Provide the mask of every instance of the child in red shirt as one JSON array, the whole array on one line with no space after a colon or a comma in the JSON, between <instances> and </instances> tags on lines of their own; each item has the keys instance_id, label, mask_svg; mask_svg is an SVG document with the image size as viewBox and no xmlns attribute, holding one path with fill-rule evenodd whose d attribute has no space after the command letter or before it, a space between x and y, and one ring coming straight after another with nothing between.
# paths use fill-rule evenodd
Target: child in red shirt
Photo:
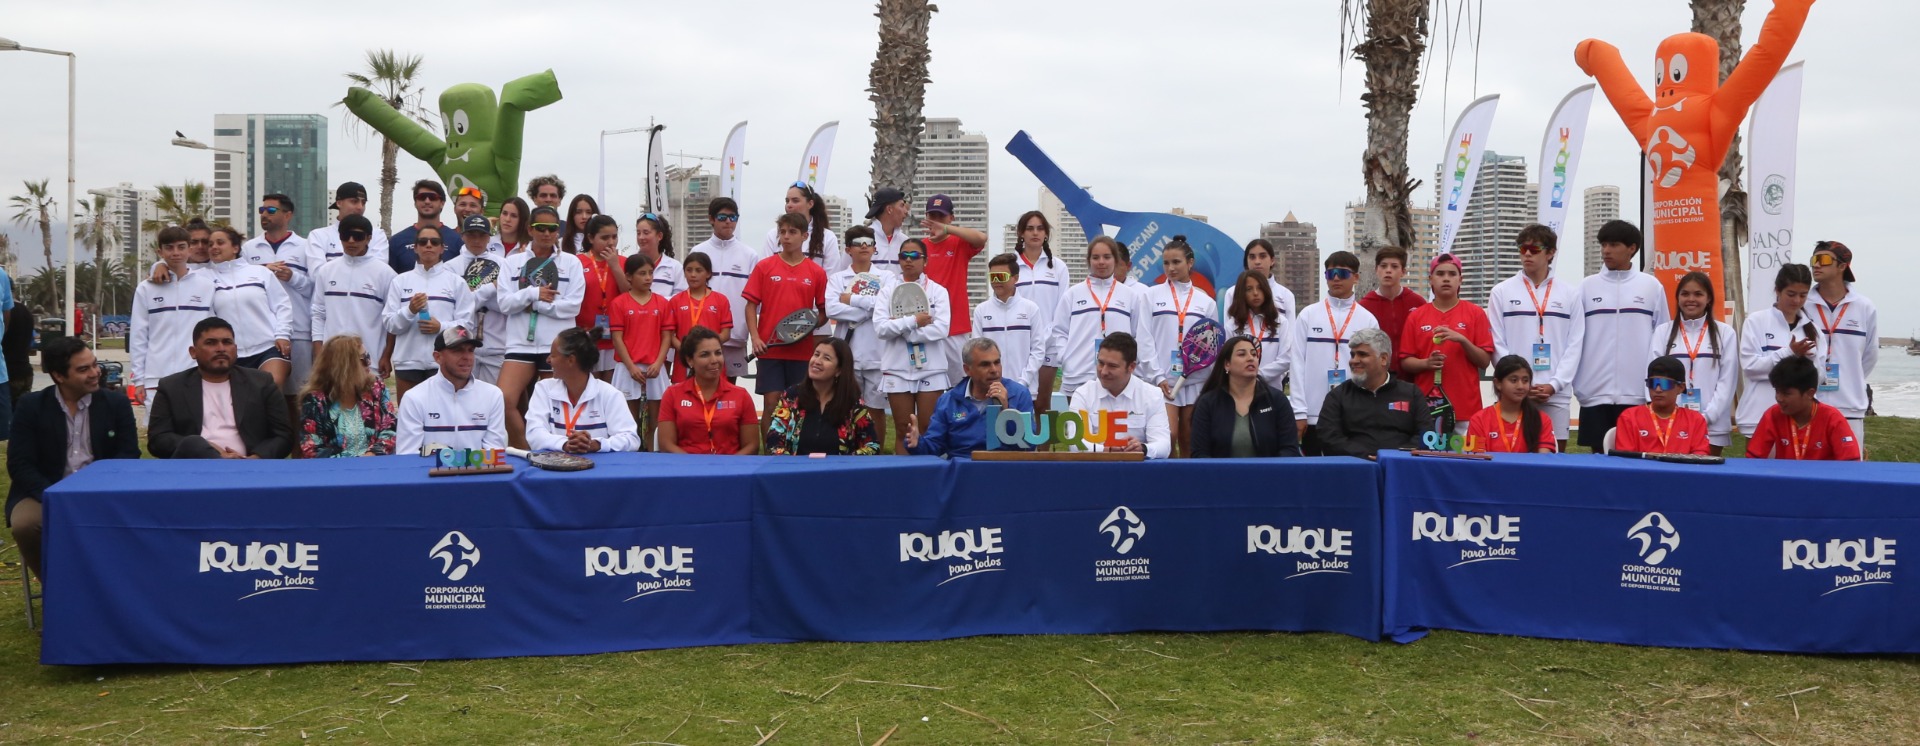
<instances>
[{"instance_id":1,"label":"child in red shirt","mask_svg":"<svg viewBox=\"0 0 1920 746\"><path fill-rule=\"evenodd\" d=\"M731 302L728 297L710 289L708 284L713 272L711 258L703 252L692 252L683 261L683 276L689 288L668 301L669 311L666 328L671 334L668 350L677 349L680 341L696 326L712 329L724 340L732 330ZM688 378L688 364L677 360L672 373L672 380L677 383Z\"/></svg>"},{"instance_id":2,"label":"child in red shirt","mask_svg":"<svg viewBox=\"0 0 1920 746\"><path fill-rule=\"evenodd\" d=\"M608 307L618 369L612 372L615 388L626 396L630 410L641 427L641 450L648 450L652 440L649 424L656 421L660 399L666 388L663 351L668 343L670 334L666 329L667 302L651 290L654 261L642 254L625 257L623 268L631 290L614 298Z\"/></svg>"},{"instance_id":3,"label":"child in red shirt","mask_svg":"<svg viewBox=\"0 0 1920 746\"><path fill-rule=\"evenodd\" d=\"M602 351L595 375L605 381L612 381L611 373L614 368L614 356L607 353L615 347L610 335L608 306L625 288L624 278L619 277L618 222L610 216L595 215L587 224L585 251L577 255L582 267L583 299L575 325L581 328L599 330L598 349Z\"/></svg>"},{"instance_id":4,"label":"child in red shirt","mask_svg":"<svg viewBox=\"0 0 1920 746\"><path fill-rule=\"evenodd\" d=\"M1517 355L1508 355L1496 362L1494 368L1495 404L1481 409L1468 420L1467 438L1468 451L1490 453L1556 453L1553 425L1549 417L1541 411L1530 396L1533 380L1530 360Z\"/></svg>"},{"instance_id":5,"label":"child in red shirt","mask_svg":"<svg viewBox=\"0 0 1920 746\"><path fill-rule=\"evenodd\" d=\"M824 324L826 276L824 269L804 254L808 231L806 215L785 213L776 220L780 251L755 265L741 294L749 331L750 351L757 355L755 391L763 395L763 420L769 418L777 400L786 388L807 382L806 371L812 348L805 338L794 344L774 345L776 326L784 317L801 309L814 308Z\"/></svg>"},{"instance_id":6,"label":"child in red shirt","mask_svg":"<svg viewBox=\"0 0 1920 746\"><path fill-rule=\"evenodd\" d=\"M1413 309L1401 333L1396 355L1404 375L1432 397L1442 392L1454 409L1456 423L1466 423L1481 410L1479 375L1489 364L1494 348L1489 320L1483 309L1458 297L1463 274L1460 259L1450 254L1443 254L1434 258L1430 266L1430 281L1434 296L1432 303ZM1456 424L1455 432L1464 432L1464 428Z\"/></svg>"},{"instance_id":7,"label":"child in red shirt","mask_svg":"<svg viewBox=\"0 0 1920 746\"><path fill-rule=\"evenodd\" d=\"M1679 396L1687 387L1687 367L1674 356L1664 355L1649 362L1647 382L1650 403L1626 409L1619 417L1614 428L1616 450L1655 453L1710 455L1707 434L1708 424L1704 416L1696 410L1677 407Z\"/></svg>"},{"instance_id":8,"label":"child in red shirt","mask_svg":"<svg viewBox=\"0 0 1920 746\"><path fill-rule=\"evenodd\" d=\"M1414 310L1427 304L1427 300L1417 293L1406 290L1401 283L1407 269L1408 254L1404 249L1392 246L1380 248L1375 257L1375 271L1378 287L1360 299L1359 304L1374 315L1382 330L1387 333L1396 351L1404 345L1402 334L1407 319ZM1389 367L1392 374L1410 382L1420 383L1404 373L1400 361L1396 358Z\"/></svg>"},{"instance_id":9,"label":"child in red shirt","mask_svg":"<svg viewBox=\"0 0 1920 746\"><path fill-rule=\"evenodd\" d=\"M1747 445L1747 457L1752 458L1858 461L1863 458L1859 443L1844 415L1838 409L1818 402L1815 396L1819 383L1819 371L1811 360L1797 355L1788 357L1777 364L1769 374L1769 382L1775 390L1776 404L1768 409Z\"/></svg>"}]
</instances>

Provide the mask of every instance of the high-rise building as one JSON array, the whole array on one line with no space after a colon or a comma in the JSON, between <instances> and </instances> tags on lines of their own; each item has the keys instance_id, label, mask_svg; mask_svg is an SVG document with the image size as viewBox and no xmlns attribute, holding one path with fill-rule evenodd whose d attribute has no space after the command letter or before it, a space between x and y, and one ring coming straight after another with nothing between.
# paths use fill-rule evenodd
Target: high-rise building
<instances>
[{"instance_id":1,"label":"high-rise building","mask_svg":"<svg viewBox=\"0 0 1920 746\"><path fill-rule=\"evenodd\" d=\"M287 195L296 205L291 230L303 234L328 224L333 191L327 176L327 118L318 114L216 114L213 147L242 153L214 152L215 161L211 216L251 236L260 232L256 209L264 195L278 193Z\"/></svg>"},{"instance_id":2,"label":"high-rise building","mask_svg":"<svg viewBox=\"0 0 1920 746\"><path fill-rule=\"evenodd\" d=\"M1585 189L1583 210L1584 218L1584 275L1598 274L1603 266L1601 251L1597 238L1597 234L1601 226L1620 217L1620 190L1618 186L1600 185ZM1561 236L1562 249L1569 248L1569 243Z\"/></svg>"},{"instance_id":3,"label":"high-rise building","mask_svg":"<svg viewBox=\"0 0 1920 746\"><path fill-rule=\"evenodd\" d=\"M720 175L703 172L699 165L688 167L666 167L669 193L667 218L674 230L674 244L682 259L688 249L712 237L711 221L707 218L708 203L719 195Z\"/></svg>"},{"instance_id":4,"label":"high-rise building","mask_svg":"<svg viewBox=\"0 0 1920 746\"><path fill-rule=\"evenodd\" d=\"M154 255L155 232L142 230L145 222L160 218L156 203L159 195L156 190L135 188L131 183L123 182L115 186L101 189L89 190L89 194L105 198L105 213L113 225L118 242L115 248L120 257L116 260L134 266L149 266Z\"/></svg>"},{"instance_id":5,"label":"high-rise building","mask_svg":"<svg viewBox=\"0 0 1920 746\"><path fill-rule=\"evenodd\" d=\"M1409 255L1403 287L1429 297L1431 292L1427 268L1437 252L1439 229L1439 211L1434 208L1415 207L1410 210L1414 232L1413 246L1404 247ZM1364 202L1347 203L1345 212L1346 220L1345 250L1357 253L1357 248L1365 237L1365 222L1368 216L1368 210ZM1362 266L1362 272L1371 272L1371 267Z\"/></svg>"},{"instance_id":6,"label":"high-rise building","mask_svg":"<svg viewBox=\"0 0 1920 746\"><path fill-rule=\"evenodd\" d=\"M927 199L936 194L945 194L953 200L955 224L990 234L988 218L988 162L989 142L983 134L963 132L959 118L932 118L925 121L910 203L912 225L922 219ZM990 252L983 250L969 266L969 297L974 304L984 300L990 293L986 280L986 263Z\"/></svg>"},{"instance_id":7,"label":"high-rise building","mask_svg":"<svg viewBox=\"0 0 1920 746\"><path fill-rule=\"evenodd\" d=\"M1484 305L1495 285L1520 271L1521 265L1514 241L1520 230L1534 222L1537 214L1537 185L1528 183L1529 171L1524 156L1504 156L1489 150L1484 152L1471 197L1451 249L1462 261L1465 270L1461 298ZM1441 204L1440 171L1436 167L1435 202Z\"/></svg>"},{"instance_id":8,"label":"high-rise building","mask_svg":"<svg viewBox=\"0 0 1920 746\"><path fill-rule=\"evenodd\" d=\"M829 221L829 226L828 230L843 239L846 230L856 224L856 220L862 215L855 215L846 199L838 196L825 196Z\"/></svg>"},{"instance_id":9,"label":"high-rise building","mask_svg":"<svg viewBox=\"0 0 1920 746\"><path fill-rule=\"evenodd\" d=\"M1275 258L1273 273L1275 278L1295 295L1296 303L1300 305L1310 304L1319 301L1321 291L1320 274L1321 260L1317 236L1317 227L1311 223L1303 223L1290 211L1282 221L1263 224L1259 236L1273 245Z\"/></svg>"}]
</instances>

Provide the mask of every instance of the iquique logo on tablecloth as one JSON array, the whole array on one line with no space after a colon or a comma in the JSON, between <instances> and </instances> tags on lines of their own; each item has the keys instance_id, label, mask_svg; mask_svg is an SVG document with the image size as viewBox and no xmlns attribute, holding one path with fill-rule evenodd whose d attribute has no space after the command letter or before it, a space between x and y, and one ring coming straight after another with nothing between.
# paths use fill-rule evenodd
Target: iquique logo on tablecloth
<instances>
[{"instance_id":1,"label":"iquique logo on tablecloth","mask_svg":"<svg viewBox=\"0 0 1920 746\"><path fill-rule=\"evenodd\" d=\"M943 531L936 536L915 532L903 532L899 534L899 561L905 563L911 561L927 562L948 561L946 577L935 585L944 585L951 581L984 573L1005 571L1004 560L993 555L1003 554L1002 529L997 527L983 527L976 529Z\"/></svg>"},{"instance_id":2,"label":"iquique logo on tablecloth","mask_svg":"<svg viewBox=\"0 0 1920 746\"><path fill-rule=\"evenodd\" d=\"M1412 540L1416 542L1423 540L1455 544L1472 544L1460 548L1460 561L1448 566L1448 569L1484 561L1519 560L1517 544L1520 540L1520 517L1497 515L1470 516L1466 515L1445 516L1439 513L1415 511L1412 517Z\"/></svg>"},{"instance_id":3,"label":"iquique logo on tablecloth","mask_svg":"<svg viewBox=\"0 0 1920 746\"><path fill-rule=\"evenodd\" d=\"M243 600L268 593L287 590L317 590L316 584L320 549L318 544L280 542L272 543L255 541L242 545L221 541L202 541L199 545L199 573L205 573L216 570L225 573L267 573L267 577L253 577L249 591L238 598Z\"/></svg>"},{"instance_id":4,"label":"iquique logo on tablecloth","mask_svg":"<svg viewBox=\"0 0 1920 746\"><path fill-rule=\"evenodd\" d=\"M1649 512L1627 530L1626 537L1636 547L1638 562L1623 563L1619 582L1621 588L1670 592L1680 592L1681 586L1682 570L1671 562L1674 552L1680 547L1681 537L1676 528L1661 512Z\"/></svg>"},{"instance_id":5,"label":"iquique logo on tablecloth","mask_svg":"<svg viewBox=\"0 0 1920 746\"><path fill-rule=\"evenodd\" d=\"M1130 554L1147 534L1147 524L1136 513L1123 504L1114 508L1098 525L1097 532L1105 538L1109 548L1120 557L1095 559L1094 564L1094 578L1095 582L1150 580L1150 558L1143 556Z\"/></svg>"},{"instance_id":6,"label":"iquique logo on tablecloth","mask_svg":"<svg viewBox=\"0 0 1920 746\"><path fill-rule=\"evenodd\" d=\"M1291 579L1312 574L1352 574L1351 564L1353 531L1333 528L1309 528L1298 526L1279 528L1269 525L1248 525L1247 530L1247 554L1260 552L1278 555L1299 555L1304 558L1293 560L1295 572L1282 579Z\"/></svg>"},{"instance_id":7,"label":"iquique logo on tablecloth","mask_svg":"<svg viewBox=\"0 0 1920 746\"><path fill-rule=\"evenodd\" d=\"M1820 595L1825 596L1844 590L1873 585L1892 585L1894 572L1888 568L1896 564L1897 540L1879 537L1848 540L1831 539L1821 542L1810 540L1786 540L1782 542L1782 570L1834 571L1834 587Z\"/></svg>"},{"instance_id":8,"label":"iquique logo on tablecloth","mask_svg":"<svg viewBox=\"0 0 1920 746\"><path fill-rule=\"evenodd\" d=\"M622 602L665 592L694 592L695 548L676 546L630 546L623 550L605 546L597 546L584 549L584 569L586 577L643 575L647 577L635 579L634 592Z\"/></svg>"},{"instance_id":9,"label":"iquique logo on tablecloth","mask_svg":"<svg viewBox=\"0 0 1920 746\"><path fill-rule=\"evenodd\" d=\"M429 561L438 565L437 570L446 580L456 582L466 579L471 571L481 562L481 549L461 531L452 530L439 539L428 551ZM422 590L424 608L431 610L473 610L486 608L484 585L427 585Z\"/></svg>"}]
</instances>

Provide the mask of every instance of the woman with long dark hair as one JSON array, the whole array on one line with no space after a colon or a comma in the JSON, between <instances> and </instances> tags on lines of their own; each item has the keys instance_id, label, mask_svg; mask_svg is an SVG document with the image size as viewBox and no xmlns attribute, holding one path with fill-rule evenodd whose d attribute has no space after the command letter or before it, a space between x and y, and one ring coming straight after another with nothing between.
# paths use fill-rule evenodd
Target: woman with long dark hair
<instances>
[{"instance_id":1,"label":"woman with long dark hair","mask_svg":"<svg viewBox=\"0 0 1920 746\"><path fill-rule=\"evenodd\" d=\"M1553 423L1530 396L1533 380L1532 364L1528 359L1517 355L1508 355L1495 362L1493 373L1495 403L1476 412L1468 421L1466 435L1473 450L1480 452L1509 453L1556 453Z\"/></svg>"},{"instance_id":2,"label":"woman with long dark hair","mask_svg":"<svg viewBox=\"0 0 1920 746\"><path fill-rule=\"evenodd\" d=\"M675 258L672 226L665 217L654 213L644 213L635 220L635 242L639 253L646 254L655 266L651 279L653 291L665 298L671 298L688 289L682 262Z\"/></svg>"},{"instance_id":3,"label":"woman with long dark hair","mask_svg":"<svg viewBox=\"0 0 1920 746\"><path fill-rule=\"evenodd\" d=\"M519 197L511 197L502 204L497 224L497 236L491 241L491 247L503 256L512 254L520 250L530 242L529 223L530 208L527 202Z\"/></svg>"},{"instance_id":4,"label":"woman with long dark hair","mask_svg":"<svg viewBox=\"0 0 1920 746\"><path fill-rule=\"evenodd\" d=\"M1295 318L1297 310L1295 294L1277 281L1278 270L1276 253L1272 243L1264 239L1254 239L1246 245L1243 255L1243 269L1258 272L1267 282L1276 308L1283 318Z\"/></svg>"},{"instance_id":5,"label":"woman with long dark hair","mask_svg":"<svg viewBox=\"0 0 1920 746\"><path fill-rule=\"evenodd\" d=\"M1710 312L1715 306L1715 294L1709 276L1696 270L1682 277L1675 289L1674 319L1654 330L1651 359L1669 355L1681 359L1687 366L1686 386L1679 398L1679 407L1700 411L1708 423L1707 440L1711 455L1718 455L1729 444L1738 368L1727 347L1737 339L1732 327L1713 319Z\"/></svg>"},{"instance_id":6,"label":"woman with long dark hair","mask_svg":"<svg viewBox=\"0 0 1920 746\"><path fill-rule=\"evenodd\" d=\"M549 354L552 342L563 329L573 328L585 293L579 258L557 248L560 224L557 211L547 206L530 211L531 242L527 250L507 256L497 277L495 301L500 311L506 314L505 333L508 339L498 383L508 405L506 409L509 444L526 448L526 420L516 404L537 377L550 372Z\"/></svg>"},{"instance_id":7,"label":"woman with long dark hair","mask_svg":"<svg viewBox=\"0 0 1920 746\"><path fill-rule=\"evenodd\" d=\"M816 341L807 371L807 380L788 388L776 403L767 427L767 452L771 455L804 455L818 453L841 455L874 455L880 453L881 443L871 410L859 399L859 385L854 374L851 351L844 339L820 336Z\"/></svg>"},{"instance_id":8,"label":"woman with long dark hair","mask_svg":"<svg viewBox=\"0 0 1920 746\"><path fill-rule=\"evenodd\" d=\"M574 454L639 450L641 442L636 422L626 404L625 396L611 385L592 376L600 355L594 331L575 327L562 331L550 345L549 362L554 376L535 385L529 403L526 436L531 451L562 451Z\"/></svg>"},{"instance_id":9,"label":"woman with long dark hair","mask_svg":"<svg viewBox=\"0 0 1920 746\"><path fill-rule=\"evenodd\" d=\"M1209 294L1199 292L1191 277L1195 254L1184 235L1176 235L1163 251L1162 262L1166 281L1151 288L1145 298L1149 316L1147 328L1153 337L1153 346L1160 351L1167 374L1160 385L1167 404L1174 458L1189 458L1193 407L1201 392L1202 371L1178 371L1180 353L1187 330L1199 320L1217 318L1217 304Z\"/></svg>"},{"instance_id":10,"label":"woman with long dark hair","mask_svg":"<svg viewBox=\"0 0 1920 746\"><path fill-rule=\"evenodd\" d=\"M1236 334L1225 342L1193 408L1191 427L1191 458L1297 457L1301 455L1293 413L1288 398L1278 389L1266 384L1259 372L1261 356L1260 346L1250 337Z\"/></svg>"},{"instance_id":11,"label":"woman with long dark hair","mask_svg":"<svg viewBox=\"0 0 1920 746\"><path fill-rule=\"evenodd\" d=\"M799 214L808 220L807 238L804 244L804 255L822 266L828 276L849 266L850 261L841 247L837 236L830 229L830 220L825 199L804 181L796 181L787 188L784 204L784 214ZM779 253L781 249L777 227L766 236L760 256L765 257Z\"/></svg>"},{"instance_id":12,"label":"woman with long dark hair","mask_svg":"<svg viewBox=\"0 0 1920 746\"><path fill-rule=\"evenodd\" d=\"M588 224L592 218L601 214L598 204L590 194L578 194L569 201L560 245L564 251L577 254L584 252L589 237Z\"/></svg>"},{"instance_id":13,"label":"woman with long dark hair","mask_svg":"<svg viewBox=\"0 0 1920 746\"><path fill-rule=\"evenodd\" d=\"M290 370L292 302L269 269L240 260L240 249L244 241L239 231L227 226L210 229L209 270L215 281L211 312L233 324L238 357L234 365L262 370L272 375L277 385L284 386Z\"/></svg>"},{"instance_id":14,"label":"woman with long dark hair","mask_svg":"<svg viewBox=\"0 0 1920 746\"><path fill-rule=\"evenodd\" d=\"M617 219L603 214L590 216L585 229L586 243L576 255L581 265L583 288L582 302L574 323L577 327L595 330L598 334L600 354L599 366L592 372L597 379L611 382L615 364L611 334L611 322L608 307L625 292L628 285L618 248L619 240Z\"/></svg>"},{"instance_id":15,"label":"woman with long dark hair","mask_svg":"<svg viewBox=\"0 0 1920 746\"><path fill-rule=\"evenodd\" d=\"M1040 310L1032 325L1038 334L1051 329L1060 297L1071 283L1069 270L1064 261L1057 260L1050 246L1051 224L1042 212L1035 210L1022 214L1016 223L1018 234L1018 257L1022 265L1016 281L1016 295L1032 301ZM1032 392L1036 414L1050 411L1050 402L1061 363L1059 339L1049 341L1038 375L1038 387Z\"/></svg>"},{"instance_id":16,"label":"woman with long dark hair","mask_svg":"<svg viewBox=\"0 0 1920 746\"><path fill-rule=\"evenodd\" d=\"M1281 390L1291 367L1291 332L1285 329L1286 320L1279 310L1266 277L1254 270L1245 270L1236 280L1230 304L1227 311L1225 328L1229 334L1244 336L1253 341L1260 361L1260 376L1268 386Z\"/></svg>"},{"instance_id":17,"label":"woman with long dark hair","mask_svg":"<svg viewBox=\"0 0 1920 746\"><path fill-rule=\"evenodd\" d=\"M1777 271L1775 283L1776 300L1771 308L1763 309L1749 315L1741 332L1740 363L1747 385L1736 411L1736 421L1743 435L1751 436L1774 403L1769 375L1776 364L1789 357L1798 356L1817 362L1826 356L1826 343L1804 309L1813 281L1811 268L1803 264L1785 264Z\"/></svg>"}]
</instances>

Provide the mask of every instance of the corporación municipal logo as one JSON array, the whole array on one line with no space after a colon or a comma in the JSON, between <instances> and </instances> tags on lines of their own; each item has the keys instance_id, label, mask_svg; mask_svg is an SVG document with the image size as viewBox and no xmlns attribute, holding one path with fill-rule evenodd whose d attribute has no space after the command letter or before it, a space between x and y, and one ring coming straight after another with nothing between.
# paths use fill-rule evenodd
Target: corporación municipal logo
<instances>
[{"instance_id":1,"label":"corporaci\u00f3n municipal logo","mask_svg":"<svg viewBox=\"0 0 1920 746\"><path fill-rule=\"evenodd\" d=\"M633 593L624 602L664 592L694 592L695 554L694 547L668 546L632 546L621 549L606 546L588 547L584 550L585 577L591 578L597 576L620 577L643 576L634 578Z\"/></svg>"},{"instance_id":2,"label":"corporaci\u00f3n municipal logo","mask_svg":"<svg viewBox=\"0 0 1920 746\"><path fill-rule=\"evenodd\" d=\"M1672 564L1672 555L1680 546L1681 538L1677 529L1661 512L1649 512L1626 531L1626 539L1634 546L1639 561L1622 564L1620 586L1624 588L1670 592L1679 592L1681 588L1682 569Z\"/></svg>"},{"instance_id":3,"label":"corporaci\u00f3n municipal logo","mask_svg":"<svg viewBox=\"0 0 1920 746\"><path fill-rule=\"evenodd\" d=\"M1097 528L1098 533L1104 537L1112 550L1118 557L1097 559L1094 563L1095 581L1126 581L1150 579L1150 559L1143 556L1127 556L1145 536L1147 529L1146 523L1127 506L1116 506L1100 523Z\"/></svg>"},{"instance_id":4,"label":"corporaci\u00f3n municipal logo","mask_svg":"<svg viewBox=\"0 0 1920 746\"><path fill-rule=\"evenodd\" d=\"M1412 541L1433 541L1457 546L1460 553L1460 561L1448 566L1448 570L1463 565L1489 561L1517 561L1521 530L1519 517L1502 515L1460 515L1446 516L1438 513L1415 511L1412 518Z\"/></svg>"},{"instance_id":5,"label":"corporaci\u00f3n municipal logo","mask_svg":"<svg viewBox=\"0 0 1920 746\"><path fill-rule=\"evenodd\" d=\"M1833 587L1820 595L1825 596L1844 590L1873 585L1893 585L1894 574L1890 567L1896 564L1897 540L1879 537L1848 540L1832 539L1822 542L1807 540L1786 540L1782 542L1782 571L1805 570L1833 573Z\"/></svg>"},{"instance_id":6,"label":"corporaci\u00f3n municipal logo","mask_svg":"<svg viewBox=\"0 0 1920 746\"><path fill-rule=\"evenodd\" d=\"M1353 554L1353 531L1333 528L1311 528L1299 526L1280 528L1268 525L1248 525L1247 530L1247 554L1262 553L1277 555L1294 555L1295 572L1283 579L1291 579L1307 575L1327 573L1338 574L1352 574L1350 558Z\"/></svg>"},{"instance_id":7,"label":"corporaci\u00f3n municipal logo","mask_svg":"<svg viewBox=\"0 0 1920 746\"><path fill-rule=\"evenodd\" d=\"M996 556L1004 552L1002 529L997 527L982 527L973 529L943 531L936 536L915 532L903 532L899 534L899 562L946 562L946 577L935 585L943 585L954 580L984 573L1005 571L1004 560Z\"/></svg>"},{"instance_id":8,"label":"corporaci\u00f3n municipal logo","mask_svg":"<svg viewBox=\"0 0 1920 746\"><path fill-rule=\"evenodd\" d=\"M198 572L244 573L251 578L249 591L238 598L242 600L269 593L288 590L317 590L316 584L320 551L319 545L296 542L281 542L273 543L254 541L243 545L220 541L203 541L199 543Z\"/></svg>"},{"instance_id":9,"label":"corporaci\u00f3n municipal logo","mask_svg":"<svg viewBox=\"0 0 1920 746\"><path fill-rule=\"evenodd\" d=\"M461 531L451 530L428 549L428 560L449 583L463 581L481 561L481 549ZM424 608L431 610L461 610L484 609L486 605L484 585L427 585L422 590Z\"/></svg>"}]
</instances>

